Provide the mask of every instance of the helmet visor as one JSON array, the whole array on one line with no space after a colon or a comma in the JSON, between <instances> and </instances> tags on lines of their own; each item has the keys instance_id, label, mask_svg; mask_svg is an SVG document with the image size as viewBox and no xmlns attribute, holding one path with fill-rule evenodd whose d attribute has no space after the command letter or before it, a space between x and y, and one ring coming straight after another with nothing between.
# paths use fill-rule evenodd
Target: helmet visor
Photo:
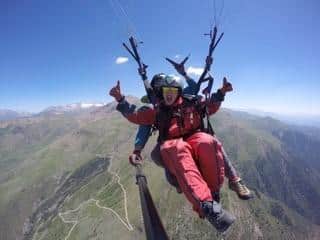
<instances>
[{"instance_id":1,"label":"helmet visor","mask_svg":"<svg viewBox=\"0 0 320 240\"><path fill-rule=\"evenodd\" d=\"M162 91L163 95L170 94L178 94L179 90L178 88L174 87L162 87Z\"/></svg>"}]
</instances>

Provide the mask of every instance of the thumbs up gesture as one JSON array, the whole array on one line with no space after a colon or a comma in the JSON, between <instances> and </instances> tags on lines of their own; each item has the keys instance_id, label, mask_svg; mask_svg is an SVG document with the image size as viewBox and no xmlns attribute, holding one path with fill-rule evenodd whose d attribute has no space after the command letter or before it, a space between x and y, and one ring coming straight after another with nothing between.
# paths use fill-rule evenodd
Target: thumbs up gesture
<instances>
[{"instance_id":1,"label":"thumbs up gesture","mask_svg":"<svg viewBox=\"0 0 320 240\"><path fill-rule=\"evenodd\" d=\"M223 85L221 89L222 93L225 94L227 92L233 91L233 88L231 83L229 82L228 81L226 77L224 77L223 80Z\"/></svg>"},{"instance_id":2,"label":"thumbs up gesture","mask_svg":"<svg viewBox=\"0 0 320 240\"><path fill-rule=\"evenodd\" d=\"M111 88L110 92L109 93L110 96L114 97L116 101L120 102L123 98L123 94L122 96L120 86L120 82L118 79L117 84L117 85Z\"/></svg>"}]
</instances>

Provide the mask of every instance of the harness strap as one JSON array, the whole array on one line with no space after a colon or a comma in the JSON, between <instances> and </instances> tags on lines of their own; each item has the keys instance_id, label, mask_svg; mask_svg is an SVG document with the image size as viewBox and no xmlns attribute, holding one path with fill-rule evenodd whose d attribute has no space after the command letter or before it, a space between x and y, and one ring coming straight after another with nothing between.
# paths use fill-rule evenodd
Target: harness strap
<instances>
[{"instance_id":1,"label":"harness strap","mask_svg":"<svg viewBox=\"0 0 320 240\"><path fill-rule=\"evenodd\" d=\"M181 138L181 137L185 139L189 137L196 132L201 131L205 132L211 135L215 135L211 124L209 120L209 116L207 107L201 106L201 105L194 95L192 99L188 94L188 96L184 96L185 102L179 107L180 111L178 109L177 113L173 112L176 111L169 108L159 106L159 111L156 118L156 126L159 132L158 142L162 142L166 140L172 139ZM184 119L182 108L193 105L195 109L198 113L200 117L200 126L197 128L192 130L188 133L174 137L168 137L168 133L170 121L173 117L177 118L178 128L184 127L183 117ZM207 117L206 126L204 120ZM206 96L206 101L208 100Z\"/></svg>"}]
</instances>

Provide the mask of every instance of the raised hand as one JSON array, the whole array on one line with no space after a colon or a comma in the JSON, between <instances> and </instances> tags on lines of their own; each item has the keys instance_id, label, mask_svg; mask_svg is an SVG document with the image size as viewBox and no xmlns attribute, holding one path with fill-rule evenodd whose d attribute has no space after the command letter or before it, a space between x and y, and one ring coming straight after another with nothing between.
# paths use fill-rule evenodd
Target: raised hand
<instances>
[{"instance_id":1,"label":"raised hand","mask_svg":"<svg viewBox=\"0 0 320 240\"><path fill-rule=\"evenodd\" d=\"M115 100L119 102L120 101L122 100L123 96L121 93L120 85L120 81L118 79L117 84L117 85L111 88L110 92L109 90L109 95L115 98Z\"/></svg>"},{"instance_id":2,"label":"raised hand","mask_svg":"<svg viewBox=\"0 0 320 240\"><path fill-rule=\"evenodd\" d=\"M224 77L223 80L223 85L221 89L220 89L224 95L227 91L228 92L233 91L233 88L231 83L229 82L228 81L226 77Z\"/></svg>"}]
</instances>

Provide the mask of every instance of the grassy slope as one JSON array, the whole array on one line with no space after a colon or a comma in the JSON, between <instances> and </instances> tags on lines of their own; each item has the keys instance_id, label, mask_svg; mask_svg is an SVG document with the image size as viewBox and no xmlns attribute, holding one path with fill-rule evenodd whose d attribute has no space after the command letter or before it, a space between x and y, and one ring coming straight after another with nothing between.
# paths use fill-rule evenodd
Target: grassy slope
<instances>
[{"instance_id":1,"label":"grassy slope","mask_svg":"<svg viewBox=\"0 0 320 240\"><path fill-rule=\"evenodd\" d=\"M8 169L15 172L0 183L0 226L1 239L14 239L20 236L23 222L27 216L31 214L33 204L38 200L47 198L58 185L61 178L94 157L97 154L113 156L111 170L119 174L128 194L128 207L130 222L135 230L130 232L109 212L97 208L93 203L89 203L73 214L66 216L74 220L79 219L79 223L74 229L69 239L102 239L144 239L137 187L134 180L134 169L128 164L127 157L131 150L136 127L128 123L118 114L112 113L97 121L84 121L80 123L73 118L37 121L30 132L36 132L40 129L46 129L45 134L41 132L40 137L32 135L33 144L27 144L25 136L21 133L12 133L14 126L0 128L0 134L7 137L6 140L0 140L0 147L1 163L6 162ZM257 239L261 237L265 239L295 239L313 237L305 233L308 229L303 225L314 226L302 216L292 209L288 208L281 189L265 175L273 170L272 165L265 164L271 150L277 153L282 152L280 140L276 138L262 126L256 124L257 120L239 116L235 117L229 112L224 112L217 115L214 119L214 126L227 151L244 178L256 191L258 195L255 200L248 202L240 201L233 192L223 189L223 202L224 206L234 212L238 220L226 239ZM166 182L163 175L164 171L147 160L144 166L152 194L168 232L172 239L217 239L216 233L208 223L198 218L193 212L183 196L177 194ZM77 191L61 208L61 212L77 208L81 203L93 198L100 200L101 205L114 208L122 218L125 214L123 206L123 194L118 186L114 181L111 172L96 177L86 186ZM34 239L64 239L73 224L64 224L57 215L51 222L43 223ZM152 138L145 150L147 157L156 138ZM9 139L19 151L10 150L7 144ZM16 159L14 165L8 166L9 159ZM26 123L21 123L23 129L28 127ZM1 172L0 179L5 173Z\"/></svg>"}]
</instances>

